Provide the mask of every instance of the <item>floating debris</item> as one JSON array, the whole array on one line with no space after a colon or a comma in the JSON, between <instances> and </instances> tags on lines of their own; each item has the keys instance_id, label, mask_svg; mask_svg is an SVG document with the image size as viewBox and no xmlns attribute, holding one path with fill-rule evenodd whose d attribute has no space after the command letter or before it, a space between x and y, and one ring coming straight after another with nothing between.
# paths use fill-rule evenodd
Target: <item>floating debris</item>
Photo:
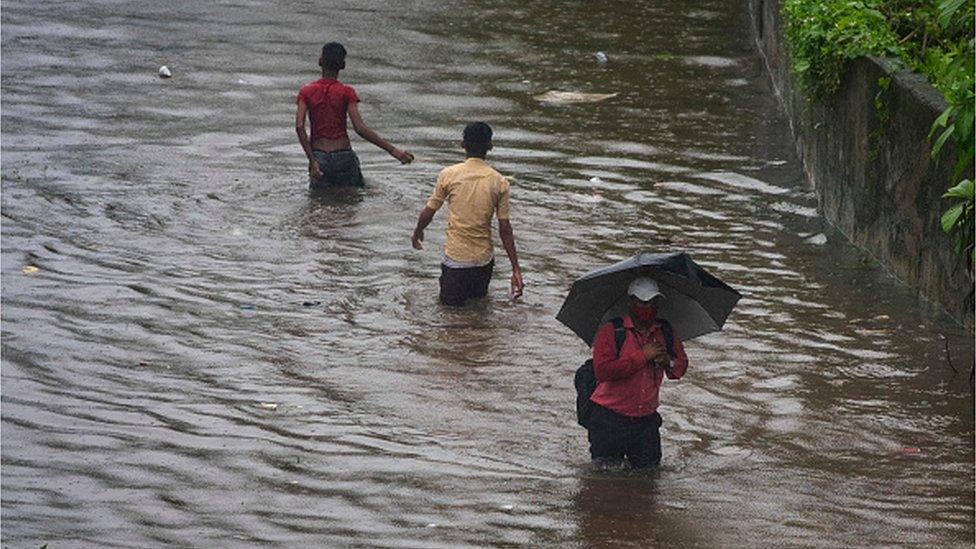
<instances>
[{"instance_id":1,"label":"floating debris","mask_svg":"<svg viewBox=\"0 0 976 549\"><path fill-rule=\"evenodd\" d=\"M595 194L589 195L577 193L571 193L570 198L577 202L584 203L590 203L590 204L602 202L604 200L602 196Z\"/></svg>"},{"instance_id":2,"label":"floating debris","mask_svg":"<svg viewBox=\"0 0 976 549\"><path fill-rule=\"evenodd\" d=\"M608 63L609 59L606 53L602 51L598 51L600 52L596 52L595 56L598 63L603 64L604 64Z\"/></svg>"},{"instance_id":3,"label":"floating debris","mask_svg":"<svg viewBox=\"0 0 976 549\"><path fill-rule=\"evenodd\" d=\"M514 509L514 505L502 505L500 508L505 511L511 511Z\"/></svg>"},{"instance_id":4,"label":"floating debris","mask_svg":"<svg viewBox=\"0 0 976 549\"><path fill-rule=\"evenodd\" d=\"M319 301L305 301L301 304L305 307L310 307L319 305L322 303Z\"/></svg>"},{"instance_id":5,"label":"floating debris","mask_svg":"<svg viewBox=\"0 0 976 549\"><path fill-rule=\"evenodd\" d=\"M617 96L618 93L605 94L595 93L591 93L571 92L555 90L551 90L533 97L539 102L557 104L570 104L599 102Z\"/></svg>"},{"instance_id":6,"label":"floating debris","mask_svg":"<svg viewBox=\"0 0 976 549\"><path fill-rule=\"evenodd\" d=\"M273 410L277 410L279 404L275 403L259 403L259 407L266 409Z\"/></svg>"},{"instance_id":7,"label":"floating debris","mask_svg":"<svg viewBox=\"0 0 976 549\"><path fill-rule=\"evenodd\" d=\"M172 77L172 73L169 68L165 65L164 65L159 68L159 69L158 73L160 78L168 78Z\"/></svg>"},{"instance_id":8,"label":"floating debris","mask_svg":"<svg viewBox=\"0 0 976 549\"><path fill-rule=\"evenodd\" d=\"M917 447L904 447L898 449L896 453L909 455L914 454L921 454L921 449Z\"/></svg>"},{"instance_id":9,"label":"floating debris","mask_svg":"<svg viewBox=\"0 0 976 549\"><path fill-rule=\"evenodd\" d=\"M32 265L27 265L22 268L22 272L25 274L35 274L41 270L37 267Z\"/></svg>"},{"instance_id":10,"label":"floating debris","mask_svg":"<svg viewBox=\"0 0 976 549\"><path fill-rule=\"evenodd\" d=\"M827 243L827 236L821 232L806 238L805 242L815 245L823 245Z\"/></svg>"}]
</instances>

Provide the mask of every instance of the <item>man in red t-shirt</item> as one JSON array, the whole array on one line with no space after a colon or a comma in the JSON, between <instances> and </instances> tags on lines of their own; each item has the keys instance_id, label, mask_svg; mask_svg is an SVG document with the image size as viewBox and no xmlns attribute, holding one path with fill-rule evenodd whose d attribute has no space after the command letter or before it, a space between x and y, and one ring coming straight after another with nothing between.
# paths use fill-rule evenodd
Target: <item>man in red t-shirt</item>
<instances>
[{"instance_id":1,"label":"man in red t-shirt","mask_svg":"<svg viewBox=\"0 0 976 549\"><path fill-rule=\"evenodd\" d=\"M595 405L587 426L591 456L595 465L601 467L618 465L626 457L634 469L658 465L662 456L659 429L662 421L657 409L659 405L659 390L665 376L670 379L680 379L684 374L689 363L682 344L677 334L672 334L671 343L673 355L668 353L662 321L657 319L657 312L664 298L653 278L641 277L632 281L628 288L628 315L624 317L621 329L626 333L619 351L616 347L615 327L611 321L603 325L596 334L593 346L593 363L597 386L590 398Z\"/></svg>"},{"instance_id":2,"label":"man in red t-shirt","mask_svg":"<svg viewBox=\"0 0 976 549\"><path fill-rule=\"evenodd\" d=\"M359 98L353 88L337 80L339 71L345 68L346 49L338 42L331 42L323 46L319 62L322 77L301 87L297 97L296 130L301 145L308 159L309 167L310 187L315 188L339 184L364 185L357 155L352 151L347 129L347 113L357 134L384 150L404 164L411 162L414 158L411 153L398 149L367 126L360 115L358 108ZM305 127L306 116L311 123L311 137L307 133Z\"/></svg>"}]
</instances>

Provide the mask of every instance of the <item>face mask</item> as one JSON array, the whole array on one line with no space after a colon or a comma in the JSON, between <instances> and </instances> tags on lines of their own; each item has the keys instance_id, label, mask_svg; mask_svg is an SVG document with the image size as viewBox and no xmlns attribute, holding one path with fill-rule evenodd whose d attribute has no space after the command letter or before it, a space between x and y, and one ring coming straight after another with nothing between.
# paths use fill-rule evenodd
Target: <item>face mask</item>
<instances>
[{"instance_id":1,"label":"face mask","mask_svg":"<svg viewBox=\"0 0 976 549\"><path fill-rule=\"evenodd\" d=\"M651 305L632 305L630 311L634 319L640 324L646 325L651 323L655 320L657 313L657 309Z\"/></svg>"}]
</instances>

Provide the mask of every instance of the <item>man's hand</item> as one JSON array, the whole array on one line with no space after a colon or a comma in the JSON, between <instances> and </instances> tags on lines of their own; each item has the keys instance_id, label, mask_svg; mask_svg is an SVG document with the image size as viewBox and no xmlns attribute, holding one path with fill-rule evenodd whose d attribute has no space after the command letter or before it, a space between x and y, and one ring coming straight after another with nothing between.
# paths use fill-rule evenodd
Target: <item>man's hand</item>
<instances>
[{"instance_id":1,"label":"man's hand","mask_svg":"<svg viewBox=\"0 0 976 549\"><path fill-rule=\"evenodd\" d=\"M401 164L408 164L412 162L415 158L413 154L407 151L400 150L395 148L390 154L395 158L401 162Z\"/></svg>"},{"instance_id":2,"label":"man's hand","mask_svg":"<svg viewBox=\"0 0 976 549\"><path fill-rule=\"evenodd\" d=\"M663 347L656 342L653 341L643 346L642 350L647 361L651 362L655 365L664 367L668 365L670 361L670 358Z\"/></svg>"},{"instance_id":3,"label":"man's hand","mask_svg":"<svg viewBox=\"0 0 976 549\"><path fill-rule=\"evenodd\" d=\"M524 284L521 273L519 269L514 269L511 278L511 299L514 300L519 298L522 296L524 288Z\"/></svg>"},{"instance_id":4,"label":"man's hand","mask_svg":"<svg viewBox=\"0 0 976 549\"><path fill-rule=\"evenodd\" d=\"M322 173L319 163L313 159L309 161L309 165L308 169L310 178L316 181L322 178L324 174Z\"/></svg>"},{"instance_id":5,"label":"man's hand","mask_svg":"<svg viewBox=\"0 0 976 549\"><path fill-rule=\"evenodd\" d=\"M423 250L422 242L424 238L424 234L423 231L415 231L412 236L412 245L414 249L419 250Z\"/></svg>"}]
</instances>

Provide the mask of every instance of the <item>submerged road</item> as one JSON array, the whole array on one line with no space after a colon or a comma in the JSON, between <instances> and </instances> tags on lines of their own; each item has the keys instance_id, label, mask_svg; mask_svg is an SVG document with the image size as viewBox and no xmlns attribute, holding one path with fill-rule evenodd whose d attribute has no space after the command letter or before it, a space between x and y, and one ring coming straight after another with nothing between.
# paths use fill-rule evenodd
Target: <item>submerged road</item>
<instances>
[{"instance_id":1,"label":"submerged road","mask_svg":"<svg viewBox=\"0 0 976 549\"><path fill-rule=\"evenodd\" d=\"M903 288L819 218L740 2L620 2L598 8L583 2L255 2L10 2L2 10L2 441L2 544L14 547L217 545L436 547L543 545L567 547L892 546L970 547L974 537L973 400L966 378L973 353L972 337ZM589 349L553 318L575 276L641 250L683 250L745 295L724 330L687 343L689 374L662 389L664 465L654 477L591 472L583 430L575 425L572 374ZM500 247L490 300L457 311L435 303L445 211L428 228L425 252L410 249L409 234L441 167L461 160L460 130L472 120L488 120L497 131L490 161L512 180L512 218L527 285L523 302L506 301L508 267ZM343 41L350 53L343 79L357 88L367 123L418 158L408 167L356 138L368 189L311 197L305 188L305 162L292 131L297 87L317 77L318 48L329 39ZM619 94L598 104L540 105L532 96L552 90ZM155 76L163 63L172 68L172 80Z\"/></svg>"}]
</instances>

